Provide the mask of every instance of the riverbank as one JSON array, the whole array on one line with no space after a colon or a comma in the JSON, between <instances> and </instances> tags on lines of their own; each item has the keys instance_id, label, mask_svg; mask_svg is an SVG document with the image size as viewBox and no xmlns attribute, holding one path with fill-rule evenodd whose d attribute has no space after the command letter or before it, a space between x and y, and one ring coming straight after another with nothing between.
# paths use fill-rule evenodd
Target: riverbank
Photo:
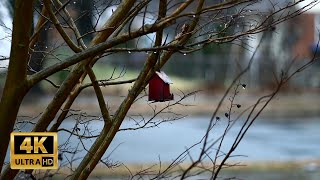
<instances>
[{"instance_id":1,"label":"riverbank","mask_svg":"<svg viewBox=\"0 0 320 180\"><path fill-rule=\"evenodd\" d=\"M253 180L259 179L260 180L282 180L286 179L295 180L316 180L320 175L320 160L302 161L278 162L243 162L236 166L222 169L220 176L227 179L230 178ZM126 164L113 168L109 168L103 165L98 165L95 170L91 174L89 179L127 179L133 175L145 169L148 169L149 174L157 174L161 167L162 171L170 164L162 164L161 166L153 164ZM58 172L66 175L58 175L59 178L67 177L65 176L71 172L67 168L63 168ZM177 171L181 172L181 169L184 169L188 167L188 164L183 164L178 167L172 169L171 171ZM200 179L207 179L211 176L208 172L201 175L193 178ZM208 163L208 169L210 166ZM176 175L177 173L173 174Z\"/></svg>"},{"instance_id":2,"label":"riverbank","mask_svg":"<svg viewBox=\"0 0 320 180\"><path fill-rule=\"evenodd\" d=\"M320 93L316 92L307 92L309 93L281 94L277 95L264 110L260 117L264 119L298 119L304 117L320 117ZM170 110L171 111L179 114L191 116L210 116L217 106L223 94L219 93L214 95L210 95L200 92L181 101L179 105L172 106ZM139 115L152 116L154 112L153 108L161 109L168 105L168 103L172 104L176 101L180 99L183 94L177 92L175 95L175 101L165 102L160 102L152 103L148 101L147 97L143 97L136 102L129 111L129 115ZM39 115L54 96L42 96L27 98L20 109L19 115L32 116ZM96 97L92 94L85 94L78 97L71 108L75 110L80 110L89 114L95 115L99 115L100 111ZM242 91L236 98L234 103L242 105L240 108L234 108L235 116L244 111L249 107L255 104L258 99L268 93L254 93L246 91ZM112 115L125 97L122 95L116 96L112 95L106 95L105 98ZM218 114L219 116L223 116L230 106L230 103L227 98L222 105Z\"/></svg>"}]
</instances>

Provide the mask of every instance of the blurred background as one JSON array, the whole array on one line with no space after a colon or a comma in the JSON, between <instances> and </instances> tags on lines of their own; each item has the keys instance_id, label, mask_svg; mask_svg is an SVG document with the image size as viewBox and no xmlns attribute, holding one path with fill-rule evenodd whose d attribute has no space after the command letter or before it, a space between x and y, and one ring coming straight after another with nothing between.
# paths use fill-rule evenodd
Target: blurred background
<instances>
[{"instance_id":1,"label":"blurred background","mask_svg":"<svg viewBox=\"0 0 320 180\"><path fill-rule=\"evenodd\" d=\"M236 76L248 63L263 34L249 36L241 41L228 44L210 45L197 52L186 54L179 53L173 56L163 69L173 82L170 87L173 94L178 97L184 93L199 91L191 97L185 99L183 103L193 106L184 106L171 109L185 118L169 123L165 123L155 128L120 133L112 144L114 151L107 152L106 156L113 161L131 165L136 168L159 162L159 156L162 162L169 162L182 152L187 147L199 141L204 134L209 121L215 108L225 91ZM251 128L234 154L240 155L230 160L245 165L224 171L225 175L245 179L319 179L320 171L320 63L316 62L312 66L295 76L282 90L260 116ZM271 91L276 85L276 77L290 66L289 72L292 72L318 54L317 44L319 40L320 16L320 5L314 7L306 13L278 25L271 31L266 32L266 36L256 54L251 68L247 74L241 79L241 83L246 84L246 89L241 89L236 98L237 103L241 104L242 108L249 107L260 97ZM93 67L99 79L114 78L124 80L135 78L143 64L147 54L143 52L123 52L104 57ZM64 46L58 45L63 41L53 27L48 26L41 33L41 42L34 48L40 53L35 53L29 66L36 71L57 62L57 57L63 59L71 55L71 51ZM4 83L10 50L10 45L12 22L12 9L13 1L2 1L0 3L0 68L0 96ZM22 119L34 119L51 100L57 89L47 82L41 82L36 88L32 89L26 98L19 113ZM72 16L81 20L78 26L82 34L89 31L93 23L97 23L97 28L101 28L100 23L109 17L116 6L109 6L103 11L100 20L95 16L98 4L93 1L78 1L71 2ZM98 115L100 111L93 89L87 88L77 99L72 108L88 115ZM124 98L132 84L104 87L103 92L111 110L115 110ZM140 115L151 117L153 112L146 97L135 103L129 113L128 120L124 122L124 127L130 127L130 117ZM125 47L149 47L155 34L151 34L149 38L141 39L127 43ZM227 137L224 147L227 151L242 124L236 124ZM49 78L59 85L68 73L60 72ZM222 118L228 109L229 102L225 102L217 115ZM223 132L226 124L222 123L216 126L214 132L217 136ZM252 11L268 11L271 7L263 5L252 7ZM63 123L63 128L73 128L73 120ZM133 26L141 27L142 19L135 19ZM90 127L97 130L101 129L100 124L91 124ZM155 21L150 13L149 24ZM23 130L28 130L32 128L26 126ZM92 37L88 35L86 40L89 41ZM84 11L88 15L80 16ZM200 149L191 152L196 154ZM117 174L117 170L111 173ZM172 32L171 38L175 37ZM98 170L96 174L102 173Z\"/></svg>"}]
</instances>

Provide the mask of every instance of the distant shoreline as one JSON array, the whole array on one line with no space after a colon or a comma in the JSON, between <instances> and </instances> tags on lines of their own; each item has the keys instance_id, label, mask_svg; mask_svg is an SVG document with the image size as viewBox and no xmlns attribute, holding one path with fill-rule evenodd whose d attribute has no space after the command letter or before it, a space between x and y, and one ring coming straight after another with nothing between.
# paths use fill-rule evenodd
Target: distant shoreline
<instances>
[{"instance_id":1,"label":"distant shoreline","mask_svg":"<svg viewBox=\"0 0 320 180\"><path fill-rule=\"evenodd\" d=\"M295 119L316 117L320 117L320 93L313 93L309 94L296 95L279 95L273 99L269 105L264 109L259 118L268 119ZM171 111L181 114L191 116L211 116L223 94L211 95L199 94L193 97L190 97L181 103L188 106L178 106L172 107ZM38 110L43 110L53 97L51 96L47 96L45 97L39 97L40 100L34 101L35 98L28 102L28 98L20 109L19 116L36 116L42 112ZM74 103L71 109L79 110L94 115L99 115L100 111L96 97L92 95L81 95ZM148 101L146 96L132 106L128 114L131 115L142 115L149 116L153 115L153 110L149 105L158 109L159 109L165 106L169 103L174 103L174 101L168 102L162 102L152 103ZM262 96L254 95L247 93L236 98L235 103L241 104L241 108L232 108L235 112L234 116L255 103L258 98ZM112 114L120 104L124 97L110 96L104 96L107 102ZM218 116L224 116L224 113L228 111L229 104L227 99L221 107ZM175 96L177 101L180 96Z\"/></svg>"},{"instance_id":2,"label":"distant shoreline","mask_svg":"<svg viewBox=\"0 0 320 180\"><path fill-rule=\"evenodd\" d=\"M229 168L224 168L221 173L221 176L226 176L230 175L246 177L259 176L264 176L260 178L263 178L269 179L274 176L271 174L279 174L282 176L286 176L291 177L292 175L298 178L300 176L313 175L311 176L319 177L320 173L320 160L306 160L304 161L295 161L277 162L273 161L267 162L241 162L238 166L234 166ZM102 165L98 165L95 169L90 176L93 177L99 177L105 179L123 178L140 171L144 168L153 167L148 171L154 170L154 172L158 172L158 166L154 164L125 164L126 167L122 166L110 169ZM162 166L161 169L163 170L170 164L162 162ZM59 171L68 175L68 170L64 168ZM185 163L178 166L186 168L189 165ZM229 162L227 163L231 164L234 162ZM233 163L239 163L238 161ZM208 168L210 165L208 162ZM130 172L127 170L130 169ZM267 176L271 175L271 177Z\"/></svg>"}]
</instances>

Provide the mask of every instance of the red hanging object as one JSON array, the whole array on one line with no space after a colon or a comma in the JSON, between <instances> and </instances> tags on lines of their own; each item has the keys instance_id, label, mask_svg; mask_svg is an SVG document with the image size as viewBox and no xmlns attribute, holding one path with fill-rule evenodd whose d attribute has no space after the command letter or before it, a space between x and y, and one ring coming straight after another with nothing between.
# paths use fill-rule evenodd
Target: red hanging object
<instances>
[{"instance_id":1,"label":"red hanging object","mask_svg":"<svg viewBox=\"0 0 320 180\"><path fill-rule=\"evenodd\" d=\"M170 84L172 84L173 83L166 74L162 71L158 72L156 71L154 75L152 77L149 82L149 93L148 100L150 101L161 102L173 100L174 98L173 94L170 93Z\"/></svg>"}]
</instances>

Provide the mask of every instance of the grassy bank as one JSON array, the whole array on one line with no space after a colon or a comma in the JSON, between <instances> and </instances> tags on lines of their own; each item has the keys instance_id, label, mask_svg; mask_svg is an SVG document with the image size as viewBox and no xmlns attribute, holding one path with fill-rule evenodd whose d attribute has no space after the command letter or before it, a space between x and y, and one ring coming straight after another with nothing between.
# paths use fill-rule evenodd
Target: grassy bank
<instances>
[{"instance_id":1,"label":"grassy bank","mask_svg":"<svg viewBox=\"0 0 320 180\"><path fill-rule=\"evenodd\" d=\"M227 168L223 169L220 175L221 179L232 179L261 180L318 180L320 176L320 160L316 161L308 161L286 162L249 162L240 164L231 168ZM115 168L107 168L106 166L100 165L94 170L89 179L127 179L133 175L147 168L147 172L150 174L158 173L160 166L152 164L147 165L135 164L128 164L125 166L121 165ZM68 175L70 171L64 168L59 171L60 175L58 175L53 179L60 179L64 178ZM209 179L210 175L209 173L205 173L201 175L190 179ZM173 169L173 171L181 172L181 168L186 168L188 164L184 164L179 167ZM162 164L161 169L164 170L169 164ZM144 179L150 179L151 175L148 177L144 175Z\"/></svg>"},{"instance_id":2,"label":"grassy bank","mask_svg":"<svg viewBox=\"0 0 320 180\"><path fill-rule=\"evenodd\" d=\"M290 95L278 95L266 108L263 112L260 117L267 119L293 119L297 120L312 117L320 117L320 94L308 94L298 95L292 94ZM209 95L201 92L186 99L181 102L182 105L179 105L171 107L171 111L181 114L191 116L210 116L217 105L223 94ZM20 110L20 115L33 116L41 113L42 108L46 106L54 96L51 95L45 95L47 96L36 97L30 97L30 101L25 100L23 106ZM82 110L89 114L96 115L100 114L98 103L94 93L86 92L86 94L81 94L76 100L71 109ZM149 102L146 96L134 103L128 114L133 115L141 114L145 116L153 115L153 108L155 105L159 109L166 106L169 103L173 103L176 101L153 103ZM258 98L263 95L251 95L249 91L236 98L236 103L241 104L241 108L235 110L235 115L243 111L248 107L254 104ZM123 95L109 95L105 92L105 98L108 103L111 113L115 112L125 96ZM219 117L224 115L230 105L227 99L221 106ZM175 95L175 100L178 100L183 94L178 91ZM189 106L182 106L187 105Z\"/></svg>"}]
</instances>

